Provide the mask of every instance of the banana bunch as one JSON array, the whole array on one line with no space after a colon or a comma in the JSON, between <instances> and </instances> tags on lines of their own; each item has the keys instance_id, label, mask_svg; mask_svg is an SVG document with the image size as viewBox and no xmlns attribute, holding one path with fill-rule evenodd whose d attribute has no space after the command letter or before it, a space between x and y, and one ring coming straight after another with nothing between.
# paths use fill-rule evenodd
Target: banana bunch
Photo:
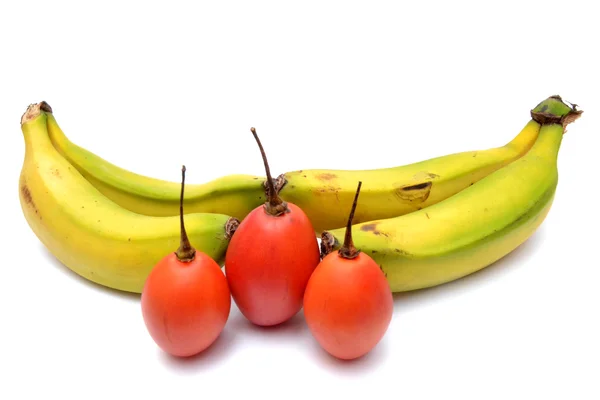
<instances>
[{"instance_id":1,"label":"banana bunch","mask_svg":"<svg viewBox=\"0 0 600 400\"><path fill-rule=\"evenodd\" d=\"M565 128L582 114L573 106L567 106L559 96L552 96L530 111L531 118L511 140L501 147L451 154L397 167L368 170L306 170L284 173L273 180L282 200L294 203L305 211L320 236L323 255L339 247L358 180L362 182L361 194L354 218L353 234L356 246L373 257L387 275L393 291L411 290L440 284L459 278L491 264L523 243L536 229L549 211L557 184L557 155ZM21 121L25 144L25 156L19 183L19 195L24 217L41 242L64 264L82 277L111 288L140 293L148 273L160 258L178 247L180 231L179 218L180 184L141 175L121 168L70 141L60 127L49 105L43 102L29 106ZM185 223L192 245L220 263L224 260L229 241L241 219L265 201L265 177L239 174L227 176L202 184L186 184L184 203Z\"/></svg>"},{"instance_id":2,"label":"banana bunch","mask_svg":"<svg viewBox=\"0 0 600 400\"><path fill-rule=\"evenodd\" d=\"M394 167L369 170L328 170L322 169L293 171L279 175L274 181L276 189L283 200L291 202L302 208L311 220L317 233L344 226L347 218L345 205L352 202L357 180L364 182L355 218L356 222L393 217L410 213L430 206L450 197L490 174L524 155L532 146L539 134L540 123L531 118L518 133L505 145L495 148L446 155L415 163ZM124 208L137 213L153 216L175 216L179 214L179 184L141 175L124 169L71 142L62 130L53 114L48 111L47 116L48 133L54 148L101 193ZM242 219L254 208L264 203L266 189L265 178L251 175L236 174L222 177L203 184L186 184L185 213L219 213Z\"/></svg>"},{"instance_id":3,"label":"banana bunch","mask_svg":"<svg viewBox=\"0 0 600 400\"><path fill-rule=\"evenodd\" d=\"M357 223L352 226L354 245L374 259L385 273L393 292L414 290L442 284L465 276L483 268L502 258L526 241L543 222L552 205L558 182L557 160L566 126L578 118L582 111L567 105L556 95L539 104L531 113L532 118L541 125L537 139L531 148L524 156L478 181L453 196L428 207L406 215ZM322 253L327 254L334 249L339 249L344 240L345 228L322 232L321 241Z\"/></svg>"},{"instance_id":4,"label":"banana bunch","mask_svg":"<svg viewBox=\"0 0 600 400\"><path fill-rule=\"evenodd\" d=\"M159 260L179 246L180 238L179 216L145 216L125 209L105 196L58 152L52 144L48 132L51 110L47 102L29 106L22 117L21 125L26 147L24 161L19 181L19 197L24 216L34 233L56 258L76 273L93 282L118 290L141 293L148 273ZM217 261L222 262L230 239L239 222L236 218L223 214L211 213L193 213L186 215L185 221L188 237L193 245Z\"/></svg>"}]
</instances>

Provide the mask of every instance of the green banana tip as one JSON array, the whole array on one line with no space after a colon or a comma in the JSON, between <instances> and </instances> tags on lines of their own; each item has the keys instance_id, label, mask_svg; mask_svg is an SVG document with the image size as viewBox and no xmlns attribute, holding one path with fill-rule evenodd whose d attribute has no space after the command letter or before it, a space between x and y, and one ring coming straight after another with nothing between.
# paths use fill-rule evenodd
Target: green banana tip
<instances>
[{"instance_id":1,"label":"green banana tip","mask_svg":"<svg viewBox=\"0 0 600 400\"><path fill-rule=\"evenodd\" d=\"M538 104L535 108L531 110L531 118L535 121L543 125L548 124L561 124L564 128L571 123L578 119L584 111L577 109L577 104L564 101L559 95L553 95Z\"/></svg>"},{"instance_id":2,"label":"green banana tip","mask_svg":"<svg viewBox=\"0 0 600 400\"><path fill-rule=\"evenodd\" d=\"M21 125L33 120L39 116L43 112L52 113L52 108L47 102L43 101L39 103L30 104L26 110L23 114L21 118Z\"/></svg>"}]
</instances>

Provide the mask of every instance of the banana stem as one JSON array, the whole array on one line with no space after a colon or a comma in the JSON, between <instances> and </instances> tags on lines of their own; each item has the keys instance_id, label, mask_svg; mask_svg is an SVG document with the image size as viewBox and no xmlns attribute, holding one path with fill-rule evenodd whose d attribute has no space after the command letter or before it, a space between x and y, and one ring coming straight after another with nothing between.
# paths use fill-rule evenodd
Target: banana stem
<instances>
[{"instance_id":1,"label":"banana stem","mask_svg":"<svg viewBox=\"0 0 600 400\"><path fill-rule=\"evenodd\" d=\"M254 127L252 127L251 131L257 143L261 153L267 177L267 200L264 206L266 212L271 215L276 216L281 215L290 211L288 207L286 202L281 199L275 189L266 155L263 147L258 136Z\"/></svg>"},{"instance_id":2,"label":"banana stem","mask_svg":"<svg viewBox=\"0 0 600 400\"><path fill-rule=\"evenodd\" d=\"M338 255L343 258L350 259L356 258L360 252L354 245L352 237L352 223L357 205L357 203L362 183L363 182L359 181L348 220L345 233L345 237L343 245L339 250Z\"/></svg>"},{"instance_id":3,"label":"banana stem","mask_svg":"<svg viewBox=\"0 0 600 400\"><path fill-rule=\"evenodd\" d=\"M21 118L21 125L22 125L34 119L39 116L43 112L52 113L52 109L48 103L44 101L29 105L24 113Z\"/></svg>"},{"instance_id":4,"label":"banana stem","mask_svg":"<svg viewBox=\"0 0 600 400\"><path fill-rule=\"evenodd\" d=\"M571 103L569 105L557 94L546 99L531 110L531 115L532 119L542 125L555 124L561 124L564 128L571 123L578 119L581 115L583 111L577 109L578 105Z\"/></svg>"},{"instance_id":5,"label":"banana stem","mask_svg":"<svg viewBox=\"0 0 600 400\"><path fill-rule=\"evenodd\" d=\"M194 260L196 251L191 245L185 229L184 223L183 204L184 195L185 177L186 168L184 164L182 167L182 178L180 200L180 218L181 240L180 245L178 249L175 253L179 261L184 262L189 262Z\"/></svg>"}]
</instances>

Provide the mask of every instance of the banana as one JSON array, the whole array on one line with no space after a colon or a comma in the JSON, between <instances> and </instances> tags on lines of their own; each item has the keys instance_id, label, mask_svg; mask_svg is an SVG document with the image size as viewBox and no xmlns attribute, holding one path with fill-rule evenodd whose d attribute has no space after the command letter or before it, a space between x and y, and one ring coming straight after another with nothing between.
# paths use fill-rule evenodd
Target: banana
<instances>
[{"instance_id":1,"label":"banana","mask_svg":"<svg viewBox=\"0 0 600 400\"><path fill-rule=\"evenodd\" d=\"M397 167L367 170L327 170L319 169L294 171L280 175L276 180L282 199L297 205L304 210L311 220L317 232L344 226L347 218L347 212L343 206L352 202L356 189L356 181L362 181L362 188L355 216L355 223L404 215L431 206L452 196L499 169L525 155L538 137L540 124L532 118L512 140L500 147L477 151L468 151L451 154Z\"/></svg>"},{"instance_id":2,"label":"banana","mask_svg":"<svg viewBox=\"0 0 600 400\"><path fill-rule=\"evenodd\" d=\"M539 134L540 124L531 119L512 140L503 146L479 151L470 151L452 154L402 166L370 170L328 170L322 169L294 171L282 174L276 179L275 186L282 198L301 207L311 220L317 233L345 225L346 215L342 205L353 199L356 181L362 180L363 188L356 216L356 222L399 216L435 204L455 194L493 172L524 155L531 147ZM48 113L48 130L53 145L79 172L103 194L125 208L145 215L178 215L178 184L140 175L126 170L111 163L70 141L61 129L52 113ZM263 203L266 189L265 178L251 175L230 175L206 183L186 186L185 212L208 212L221 213L243 219L249 211Z\"/></svg>"},{"instance_id":3,"label":"banana","mask_svg":"<svg viewBox=\"0 0 600 400\"><path fill-rule=\"evenodd\" d=\"M59 125L50 108L47 112L48 132L52 143L59 153L75 167L84 177L104 195L124 208L137 213L153 216L174 216L179 214L180 184L138 174L119 167L70 141ZM203 184L186 184L185 213L219 213L242 219L254 208L265 202L264 177L241 174L227 175Z\"/></svg>"},{"instance_id":4,"label":"banana","mask_svg":"<svg viewBox=\"0 0 600 400\"><path fill-rule=\"evenodd\" d=\"M526 241L542 223L550 210L558 183L558 155L566 126L577 119L583 112L576 109L576 105L568 106L557 95L532 110L532 118L542 124L538 138L528 153L521 158L498 170L451 197L427 208L402 216L353 224L352 228L354 245L377 262L386 275L393 292L414 290L439 285L465 276L481 269L502 258ZM340 248L344 238L344 228L322 232L321 247L323 255Z\"/></svg>"},{"instance_id":5,"label":"banana","mask_svg":"<svg viewBox=\"0 0 600 400\"><path fill-rule=\"evenodd\" d=\"M53 255L72 271L89 280L117 290L140 293L148 273L161 258L178 248L180 241L180 225L178 216L161 217L145 216L126 210L104 196L81 175L53 146L47 133L47 123L51 108L43 102L28 107L20 121L25 143L25 155L19 180L19 197L22 211L28 224L38 238ZM222 263L230 239L239 221L232 217L223 214L191 213L184 217L188 236L194 247Z\"/></svg>"}]
</instances>

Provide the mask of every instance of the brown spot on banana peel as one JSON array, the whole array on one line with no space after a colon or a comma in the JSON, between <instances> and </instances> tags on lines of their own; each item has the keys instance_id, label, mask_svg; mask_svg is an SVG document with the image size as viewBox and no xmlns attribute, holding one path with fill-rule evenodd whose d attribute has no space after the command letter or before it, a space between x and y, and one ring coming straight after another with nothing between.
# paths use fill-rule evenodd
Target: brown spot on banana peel
<instances>
[{"instance_id":1,"label":"brown spot on banana peel","mask_svg":"<svg viewBox=\"0 0 600 400\"><path fill-rule=\"evenodd\" d=\"M29 204L34 207L35 207L35 205L33 201L32 196L26 184L25 184L21 186L21 191L23 198L27 204Z\"/></svg>"},{"instance_id":2,"label":"brown spot on banana peel","mask_svg":"<svg viewBox=\"0 0 600 400\"><path fill-rule=\"evenodd\" d=\"M432 183L430 182L424 182L426 183L422 183L414 185L408 186L401 189L405 191L419 190L431 187Z\"/></svg>"},{"instance_id":3,"label":"brown spot on banana peel","mask_svg":"<svg viewBox=\"0 0 600 400\"><path fill-rule=\"evenodd\" d=\"M399 198L404 201L419 203L425 202L428 198L430 194L432 188L433 182L429 181L416 184L400 186L394 190L394 194Z\"/></svg>"},{"instance_id":4,"label":"brown spot on banana peel","mask_svg":"<svg viewBox=\"0 0 600 400\"><path fill-rule=\"evenodd\" d=\"M26 183L21 186L21 193L22 197L26 204L30 206L34 211L36 215L39 215L39 212L33 199L30 191ZM40 215L40 219L42 218Z\"/></svg>"},{"instance_id":5,"label":"brown spot on banana peel","mask_svg":"<svg viewBox=\"0 0 600 400\"><path fill-rule=\"evenodd\" d=\"M315 194L319 195L320 194L333 193L338 201L339 201L339 190L341 190L341 187L329 186L323 186L325 187L320 187L314 188L312 192Z\"/></svg>"},{"instance_id":6,"label":"brown spot on banana peel","mask_svg":"<svg viewBox=\"0 0 600 400\"><path fill-rule=\"evenodd\" d=\"M384 269L383 266L383 264L380 264L379 267L382 272L387 279L388 274L387 273Z\"/></svg>"},{"instance_id":7,"label":"brown spot on banana peel","mask_svg":"<svg viewBox=\"0 0 600 400\"><path fill-rule=\"evenodd\" d=\"M389 238L389 234L385 232L379 231L377 228L378 223L374 222L372 223L366 223L362 225L361 224L360 230L366 232L371 232L375 235L378 236L382 235Z\"/></svg>"},{"instance_id":8,"label":"brown spot on banana peel","mask_svg":"<svg viewBox=\"0 0 600 400\"><path fill-rule=\"evenodd\" d=\"M402 256L406 256L406 257L410 256L410 253L407 252L403 250L396 248L395 247L394 252L395 252Z\"/></svg>"},{"instance_id":9,"label":"brown spot on banana peel","mask_svg":"<svg viewBox=\"0 0 600 400\"><path fill-rule=\"evenodd\" d=\"M377 223L369 223L361 226L361 230L367 232L372 231L376 231L376 229Z\"/></svg>"},{"instance_id":10,"label":"brown spot on banana peel","mask_svg":"<svg viewBox=\"0 0 600 400\"><path fill-rule=\"evenodd\" d=\"M327 181L337 178L337 175L330 173L322 173L318 175L316 175L316 178L320 180Z\"/></svg>"},{"instance_id":11,"label":"brown spot on banana peel","mask_svg":"<svg viewBox=\"0 0 600 400\"><path fill-rule=\"evenodd\" d=\"M420 171L413 176L413 180L417 182L422 181L427 181L435 179L440 177L440 176L434 173L429 172L425 171Z\"/></svg>"}]
</instances>

